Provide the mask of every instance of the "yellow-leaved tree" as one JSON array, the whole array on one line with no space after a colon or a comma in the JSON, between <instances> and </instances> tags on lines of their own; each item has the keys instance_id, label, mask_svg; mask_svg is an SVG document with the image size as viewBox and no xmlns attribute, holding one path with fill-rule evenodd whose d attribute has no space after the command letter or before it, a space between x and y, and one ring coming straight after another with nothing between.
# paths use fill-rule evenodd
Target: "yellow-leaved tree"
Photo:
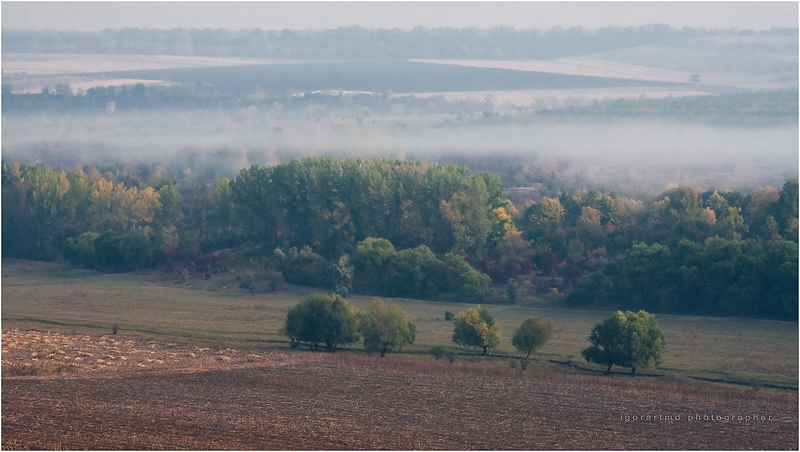
<instances>
[{"instance_id":1,"label":"yellow-leaved tree","mask_svg":"<svg viewBox=\"0 0 800 452\"><path fill-rule=\"evenodd\" d=\"M500 342L500 326L496 324L493 318L485 307L477 306L476 307L460 313L455 320L454 327L453 342L459 345L478 347L483 348L483 355L489 355L489 349L496 348Z\"/></svg>"}]
</instances>

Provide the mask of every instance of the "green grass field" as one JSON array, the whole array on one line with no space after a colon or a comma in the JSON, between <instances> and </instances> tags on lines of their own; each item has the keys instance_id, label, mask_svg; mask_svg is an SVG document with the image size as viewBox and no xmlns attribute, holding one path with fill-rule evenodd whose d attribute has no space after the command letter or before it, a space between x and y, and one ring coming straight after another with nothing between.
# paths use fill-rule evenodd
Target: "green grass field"
<instances>
[{"instance_id":1,"label":"green grass field","mask_svg":"<svg viewBox=\"0 0 800 452\"><path fill-rule=\"evenodd\" d=\"M102 334L110 334L112 324L119 324L119 334L267 349L288 349L289 341L278 333L288 309L306 295L321 290L284 284L277 291L256 294L240 289L233 279L216 281L215 290L199 290L168 283L152 274L105 274L60 264L14 260L2 260L2 327ZM639 374L682 379L686 378L796 390L798 386L798 323L764 320L658 315L657 319L667 339L667 348L662 365L656 369L639 369ZM398 304L417 325L416 342L402 353L432 359L427 353L433 345L443 345L459 351L459 360L490 365L508 366L513 359L525 357L509 343L514 330L527 317L545 316L557 326L553 339L531 357L531 367L569 373L599 372L603 368L585 363L579 352L588 345L586 338L594 324L610 316L611 312L490 305L490 311L502 328L502 343L491 358L480 357L480 350L455 346L451 341L453 323L444 321L444 311L458 312L472 305L404 299L385 299L387 303ZM352 295L346 299L358 309L366 308L372 297ZM350 344L343 352L361 352L360 344ZM627 369L614 368L617 373L626 373Z\"/></svg>"}]
</instances>

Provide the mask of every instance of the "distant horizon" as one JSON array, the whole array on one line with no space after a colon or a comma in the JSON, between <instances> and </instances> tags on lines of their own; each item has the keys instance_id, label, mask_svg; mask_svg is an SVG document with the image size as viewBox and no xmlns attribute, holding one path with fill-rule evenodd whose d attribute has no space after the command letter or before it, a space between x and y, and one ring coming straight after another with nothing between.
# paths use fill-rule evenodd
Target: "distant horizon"
<instances>
[{"instance_id":1,"label":"distant horizon","mask_svg":"<svg viewBox=\"0 0 800 452\"><path fill-rule=\"evenodd\" d=\"M266 32L280 31L312 32L329 31L344 28L359 28L369 30L399 30L405 32L409 32L413 30L381 27L369 27L358 25L350 25L330 28L305 28L301 29L281 28L253 28L239 29L235 28L185 27L158 28L148 27L126 27L114 28L108 27L101 30L48 29L18 28L2 27L2 30L17 31L78 33L98 33L108 30L123 30L127 29L163 31L178 30L218 30L236 32L255 30ZM455 30L463 29L489 30L506 28L518 31L530 30L547 32L553 29L562 29L566 30L574 28L592 31L610 28L637 28L651 26L667 26L678 31L683 28L696 30L717 31L751 31L757 33L767 33L773 30L800 30L800 24L793 27L772 27L768 29L736 28L737 27L721 28L699 27L675 27L659 23L651 23L637 26L627 26L611 25L600 27L586 27L580 26L562 27L557 25L547 28L521 28L500 26L486 27L427 27L419 26L415 27L429 30L450 28Z\"/></svg>"},{"instance_id":2,"label":"distant horizon","mask_svg":"<svg viewBox=\"0 0 800 452\"><path fill-rule=\"evenodd\" d=\"M798 29L798 2L473 2L170 2L7 2L2 2L2 28L12 30L42 30L87 32L128 28L168 30L178 28L192 29L260 30L325 30L354 26L370 29L457 28L488 29L502 27L542 30L578 27L591 30L609 27L636 27L650 25L667 25L673 28L726 29L764 31L774 28Z\"/></svg>"}]
</instances>

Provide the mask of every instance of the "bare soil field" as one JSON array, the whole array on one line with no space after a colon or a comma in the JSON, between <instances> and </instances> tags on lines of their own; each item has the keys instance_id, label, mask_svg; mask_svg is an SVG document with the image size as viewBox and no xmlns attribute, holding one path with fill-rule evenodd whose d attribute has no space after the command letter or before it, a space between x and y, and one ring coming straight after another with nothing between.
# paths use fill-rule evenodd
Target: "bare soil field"
<instances>
[{"instance_id":1,"label":"bare soil field","mask_svg":"<svg viewBox=\"0 0 800 452\"><path fill-rule=\"evenodd\" d=\"M213 367L218 364L233 364L254 361L262 357L259 353L219 347L212 348L189 344L181 344L168 341L126 337L112 335L94 336L86 334L63 334L58 332L12 329L2 331L2 376L11 376L86 373L138 370L152 370L168 367L174 369L191 369Z\"/></svg>"},{"instance_id":2,"label":"bare soil field","mask_svg":"<svg viewBox=\"0 0 800 452\"><path fill-rule=\"evenodd\" d=\"M44 376L3 377L2 449L10 450L35 449L254 449L267 450L454 449L463 450L486 449L526 450L549 449L798 449L798 412L796 395L681 384L640 378L564 375L536 371L406 359L392 356L383 359L373 356L303 352L288 353L272 352L247 360L196 368L148 367L149 371L122 369ZM169 347L156 346L156 354ZM147 350L147 341L136 345ZM110 336L94 340L110 342Z\"/></svg>"}]
</instances>

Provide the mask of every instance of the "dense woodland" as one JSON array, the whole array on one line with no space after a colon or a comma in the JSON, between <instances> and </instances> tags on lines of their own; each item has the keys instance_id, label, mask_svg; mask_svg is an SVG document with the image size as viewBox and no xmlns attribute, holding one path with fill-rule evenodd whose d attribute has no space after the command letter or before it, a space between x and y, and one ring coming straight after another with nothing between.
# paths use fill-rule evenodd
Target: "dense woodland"
<instances>
[{"instance_id":1,"label":"dense woodland","mask_svg":"<svg viewBox=\"0 0 800 452\"><path fill-rule=\"evenodd\" d=\"M622 48L724 36L731 37L745 37L757 34L796 37L797 29L774 29L757 33L751 30L712 30L688 28L677 29L664 25L648 25L639 27L606 27L595 30L555 27L549 30L517 30L506 27L488 29L416 28L409 31L397 29L368 29L356 26L325 30L267 30L175 29L165 30L129 28L96 32L21 30L3 29L2 53L83 53L114 54L162 54L196 56L234 56L238 57L348 59L435 58L511 59L552 58L588 54Z\"/></svg>"},{"instance_id":2,"label":"dense woodland","mask_svg":"<svg viewBox=\"0 0 800 452\"><path fill-rule=\"evenodd\" d=\"M509 201L499 177L487 172L475 173L463 166L385 159L307 158L271 167L254 166L245 169L233 180L223 177L211 182L198 181L189 170L179 178L117 166L77 168L69 171L8 161L2 164L2 257L48 260L63 258L74 264L114 272L157 267L183 278L207 278L230 269L231 250L247 250L253 261L289 282L321 287L344 294L350 291L377 295L452 299L473 302L512 301L517 287L527 281L546 282L550 294L567 294L566 303L658 312L761 316L796 320L798 302L798 181L790 178L779 188L766 187L747 193L677 186L651 199L637 199L593 190L568 193L516 206Z\"/></svg>"}]
</instances>

